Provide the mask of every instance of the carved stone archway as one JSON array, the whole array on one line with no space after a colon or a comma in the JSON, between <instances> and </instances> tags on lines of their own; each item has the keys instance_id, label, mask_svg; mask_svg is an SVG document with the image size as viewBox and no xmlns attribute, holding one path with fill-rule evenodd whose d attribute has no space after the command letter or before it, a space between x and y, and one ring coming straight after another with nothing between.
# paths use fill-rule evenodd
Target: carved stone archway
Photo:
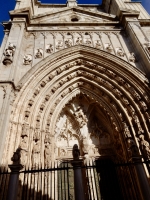
<instances>
[{"instance_id":1,"label":"carved stone archway","mask_svg":"<svg viewBox=\"0 0 150 200\"><path fill-rule=\"evenodd\" d=\"M126 138L132 138L139 147L138 138L139 135L143 134L147 140L149 128L148 124L150 119L148 110L149 98L149 90L147 80L142 72L123 60L115 56L103 51L94 49L90 47L80 46L75 46L56 53L44 59L32 68L17 85L18 90L16 98L14 102L13 111L9 121L11 121L8 135L11 133L10 141L14 141L14 147L7 147L5 153L5 157L7 152L10 160L12 150L16 149L20 145L26 145L26 148L30 149L28 153L29 159L31 164L32 157L31 154L33 154L32 149L41 142L43 143L40 154L44 155L44 141L47 133L51 144L51 150L55 148L53 142L55 133L56 123L61 112L65 105L79 94L82 94L93 100L93 102L97 104L105 111L122 142L123 148L127 156L127 143L125 142ZM39 156L43 164L44 162L44 156ZM9 141L7 141L7 146L8 146ZM31 146L29 147L29 140Z\"/></svg>"}]
</instances>

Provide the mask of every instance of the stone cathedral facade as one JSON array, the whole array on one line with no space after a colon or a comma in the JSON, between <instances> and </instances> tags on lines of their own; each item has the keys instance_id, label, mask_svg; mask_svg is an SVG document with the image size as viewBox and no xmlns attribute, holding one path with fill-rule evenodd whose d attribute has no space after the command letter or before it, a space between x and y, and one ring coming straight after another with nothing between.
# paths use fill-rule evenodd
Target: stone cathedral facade
<instances>
[{"instance_id":1,"label":"stone cathedral facade","mask_svg":"<svg viewBox=\"0 0 150 200\"><path fill-rule=\"evenodd\" d=\"M93 166L96 161L109 160L114 163L134 163L138 160L140 164L125 172L121 170L124 176L126 192L122 193L123 198L109 198L102 192L103 184L96 182L98 175L94 175L94 169L86 169L82 177L84 192L87 184L90 189L91 194L86 195L81 199L90 200L132 199L149 200L150 169L148 161L150 157L150 90L149 86L150 72L150 17L139 2L132 2L128 0L103 0L102 5L80 5L74 0L70 0L65 4L43 4L35 0L21 0L16 2L16 8L10 12L10 21L4 22L5 34L0 53L0 161L2 172L10 165L18 164L17 158L13 154L19 152L19 162L23 166L21 170L32 170L58 168L65 163L73 160L73 146L78 144L79 160L85 165ZM19 178L17 199L32 199L67 200L80 199L74 196L74 186L69 186L70 192L64 197L58 190L61 173L53 172L37 175L29 174L20 173ZM134 196L134 192L129 192L133 185L132 180L127 180L129 172L133 178L138 192L138 197ZM4 178L0 178L1 191L0 191L1 199L6 199L7 194L4 190ZM23 190L24 184L35 191L23 198ZM75 178L70 170L69 178L72 183ZM62 187L66 187L65 181L61 181ZM6 187L10 179L5 178ZM42 196L37 195L40 189ZM88 178L88 184L85 183Z\"/></svg>"}]
</instances>

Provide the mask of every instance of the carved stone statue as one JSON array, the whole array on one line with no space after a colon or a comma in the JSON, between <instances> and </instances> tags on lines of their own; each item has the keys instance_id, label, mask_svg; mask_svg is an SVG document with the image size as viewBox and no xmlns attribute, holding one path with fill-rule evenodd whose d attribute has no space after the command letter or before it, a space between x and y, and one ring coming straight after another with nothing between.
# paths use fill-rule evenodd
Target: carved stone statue
<instances>
[{"instance_id":1,"label":"carved stone statue","mask_svg":"<svg viewBox=\"0 0 150 200\"><path fill-rule=\"evenodd\" d=\"M26 65L30 65L32 62L32 55L28 54L24 56L23 60L23 64Z\"/></svg>"},{"instance_id":2,"label":"carved stone statue","mask_svg":"<svg viewBox=\"0 0 150 200\"><path fill-rule=\"evenodd\" d=\"M34 140L36 141L40 139L40 129L36 128L34 132L33 139Z\"/></svg>"},{"instance_id":3,"label":"carved stone statue","mask_svg":"<svg viewBox=\"0 0 150 200\"><path fill-rule=\"evenodd\" d=\"M126 138L130 138L131 136L129 129L126 123L125 122L121 122L123 123L124 134Z\"/></svg>"},{"instance_id":4,"label":"carved stone statue","mask_svg":"<svg viewBox=\"0 0 150 200\"><path fill-rule=\"evenodd\" d=\"M48 44L47 46L46 44L46 53L53 53L54 49L53 50L53 45L52 44Z\"/></svg>"},{"instance_id":5,"label":"carved stone statue","mask_svg":"<svg viewBox=\"0 0 150 200\"><path fill-rule=\"evenodd\" d=\"M72 39L68 39L64 41L66 42L65 43L66 47L71 47L72 45Z\"/></svg>"},{"instance_id":6,"label":"carved stone statue","mask_svg":"<svg viewBox=\"0 0 150 200\"><path fill-rule=\"evenodd\" d=\"M40 48L38 49L37 50L35 54L35 58L42 58L43 54L43 50Z\"/></svg>"},{"instance_id":7,"label":"carved stone statue","mask_svg":"<svg viewBox=\"0 0 150 200\"><path fill-rule=\"evenodd\" d=\"M132 158L133 157L138 157L139 155L138 148L133 139L129 138L127 141L128 147L129 156Z\"/></svg>"},{"instance_id":8,"label":"carved stone statue","mask_svg":"<svg viewBox=\"0 0 150 200\"><path fill-rule=\"evenodd\" d=\"M113 50L112 46L109 42L108 45L107 43L105 49L110 52Z\"/></svg>"},{"instance_id":9,"label":"carved stone statue","mask_svg":"<svg viewBox=\"0 0 150 200\"><path fill-rule=\"evenodd\" d=\"M116 52L118 56L123 57L124 57L125 53L123 51L121 47L119 47Z\"/></svg>"},{"instance_id":10,"label":"carved stone statue","mask_svg":"<svg viewBox=\"0 0 150 200\"><path fill-rule=\"evenodd\" d=\"M90 46L92 45L92 43L90 39L86 39L85 41L85 45Z\"/></svg>"},{"instance_id":11,"label":"carved stone statue","mask_svg":"<svg viewBox=\"0 0 150 200\"><path fill-rule=\"evenodd\" d=\"M135 54L132 52L131 52L129 57L129 61L135 63L136 58L135 60Z\"/></svg>"},{"instance_id":12,"label":"carved stone statue","mask_svg":"<svg viewBox=\"0 0 150 200\"><path fill-rule=\"evenodd\" d=\"M28 123L24 123L22 129L21 137L23 137L27 136L28 138L29 132L29 124Z\"/></svg>"},{"instance_id":13,"label":"carved stone statue","mask_svg":"<svg viewBox=\"0 0 150 200\"><path fill-rule=\"evenodd\" d=\"M6 48L4 52L4 57L5 55L3 62L4 65L11 64L12 62L13 57L14 55L15 49L16 47L11 43L10 42L7 48Z\"/></svg>"},{"instance_id":14,"label":"carved stone statue","mask_svg":"<svg viewBox=\"0 0 150 200\"><path fill-rule=\"evenodd\" d=\"M56 45L56 49L58 50L63 48L63 41L59 40Z\"/></svg>"},{"instance_id":15,"label":"carved stone statue","mask_svg":"<svg viewBox=\"0 0 150 200\"><path fill-rule=\"evenodd\" d=\"M143 155L144 159L149 160L150 158L150 146L148 142L144 139L144 135L140 135L139 137L139 141L140 145Z\"/></svg>"},{"instance_id":16,"label":"carved stone statue","mask_svg":"<svg viewBox=\"0 0 150 200\"><path fill-rule=\"evenodd\" d=\"M102 46L100 40L97 40L95 44L95 48L100 49L102 49Z\"/></svg>"},{"instance_id":17,"label":"carved stone statue","mask_svg":"<svg viewBox=\"0 0 150 200\"><path fill-rule=\"evenodd\" d=\"M73 152L72 152L74 160L79 160L80 155L80 151L77 144L76 143L73 147Z\"/></svg>"},{"instance_id":18,"label":"carved stone statue","mask_svg":"<svg viewBox=\"0 0 150 200\"><path fill-rule=\"evenodd\" d=\"M39 158L40 152L40 148L39 141L38 141L34 144L32 152L32 167L33 169L37 169L38 168Z\"/></svg>"},{"instance_id":19,"label":"carved stone statue","mask_svg":"<svg viewBox=\"0 0 150 200\"><path fill-rule=\"evenodd\" d=\"M77 37L75 45L76 44L77 45L81 45L82 43L82 38L81 37Z\"/></svg>"},{"instance_id":20,"label":"carved stone statue","mask_svg":"<svg viewBox=\"0 0 150 200\"><path fill-rule=\"evenodd\" d=\"M23 137L19 147L20 148L20 152L21 158L20 156L21 163L24 167L27 161L27 157L28 147L28 137L24 136L26 137Z\"/></svg>"},{"instance_id":21,"label":"carved stone statue","mask_svg":"<svg viewBox=\"0 0 150 200\"><path fill-rule=\"evenodd\" d=\"M44 153L44 157L45 161L44 159L45 165L45 166L50 167L51 153L51 149L49 144L47 145L46 143Z\"/></svg>"}]
</instances>

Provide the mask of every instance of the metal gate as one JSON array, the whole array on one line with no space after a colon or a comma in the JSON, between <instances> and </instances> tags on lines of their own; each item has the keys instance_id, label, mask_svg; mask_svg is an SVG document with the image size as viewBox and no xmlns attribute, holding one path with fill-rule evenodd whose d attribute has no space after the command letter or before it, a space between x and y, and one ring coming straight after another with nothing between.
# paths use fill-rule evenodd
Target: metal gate
<instances>
[{"instance_id":1,"label":"metal gate","mask_svg":"<svg viewBox=\"0 0 150 200\"><path fill-rule=\"evenodd\" d=\"M84 188L85 198L87 200L140 200L140 194L138 186L136 179L134 164L128 163L114 163L110 160L100 160L94 161L90 160L85 164L81 167ZM28 169L20 172L19 177L18 194L17 199L20 200L75 200L74 191L74 174L72 165L68 162L56 162L52 163L51 167L47 169L40 169L34 170ZM3 168L0 172L0 199L5 200L6 198L9 179L10 173Z\"/></svg>"}]
</instances>

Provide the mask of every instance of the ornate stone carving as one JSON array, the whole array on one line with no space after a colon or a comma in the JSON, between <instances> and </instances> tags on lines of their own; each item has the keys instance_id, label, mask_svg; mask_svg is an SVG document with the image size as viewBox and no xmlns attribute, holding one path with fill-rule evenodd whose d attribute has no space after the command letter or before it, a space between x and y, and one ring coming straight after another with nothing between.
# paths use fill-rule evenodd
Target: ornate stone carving
<instances>
[{"instance_id":1,"label":"ornate stone carving","mask_svg":"<svg viewBox=\"0 0 150 200\"><path fill-rule=\"evenodd\" d=\"M32 167L33 169L37 169L38 168L39 160L40 155L39 157L40 153L40 145L38 140L36 143L35 141L35 143L32 150Z\"/></svg>"},{"instance_id":2,"label":"ornate stone carving","mask_svg":"<svg viewBox=\"0 0 150 200\"><path fill-rule=\"evenodd\" d=\"M87 125L87 121L88 121L86 116L83 111L81 107L79 106L74 114L75 117L79 124L80 128L83 127L86 123Z\"/></svg>"},{"instance_id":3,"label":"ornate stone carving","mask_svg":"<svg viewBox=\"0 0 150 200\"><path fill-rule=\"evenodd\" d=\"M71 47L72 45L72 39L70 38L66 40L65 41L65 46L67 47Z\"/></svg>"},{"instance_id":4,"label":"ornate stone carving","mask_svg":"<svg viewBox=\"0 0 150 200\"><path fill-rule=\"evenodd\" d=\"M8 47L5 49L4 54L5 58L4 56L3 64L6 65L11 64L13 62L13 58L15 50L16 47L14 47L16 46L11 43L9 43Z\"/></svg>"},{"instance_id":5,"label":"ornate stone carving","mask_svg":"<svg viewBox=\"0 0 150 200\"><path fill-rule=\"evenodd\" d=\"M81 45L83 42L81 37L77 37L75 44L77 45Z\"/></svg>"},{"instance_id":6,"label":"ornate stone carving","mask_svg":"<svg viewBox=\"0 0 150 200\"><path fill-rule=\"evenodd\" d=\"M111 44L110 43L106 43L108 44L105 44L105 48L108 52L112 52L113 49Z\"/></svg>"},{"instance_id":7,"label":"ornate stone carving","mask_svg":"<svg viewBox=\"0 0 150 200\"><path fill-rule=\"evenodd\" d=\"M125 53L123 51L121 47L117 48L116 47L116 52L118 56L123 57L124 57Z\"/></svg>"},{"instance_id":8,"label":"ornate stone carving","mask_svg":"<svg viewBox=\"0 0 150 200\"><path fill-rule=\"evenodd\" d=\"M92 44L91 39L86 39L84 43L86 44L84 45L91 46Z\"/></svg>"},{"instance_id":9,"label":"ornate stone carving","mask_svg":"<svg viewBox=\"0 0 150 200\"><path fill-rule=\"evenodd\" d=\"M33 139L35 141L41 140L40 139L40 133L41 133L40 129L36 128L34 132Z\"/></svg>"},{"instance_id":10,"label":"ornate stone carving","mask_svg":"<svg viewBox=\"0 0 150 200\"><path fill-rule=\"evenodd\" d=\"M149 160L150 158L150 146L148 142L144 139L144 135L140 135L139 138L140 147L142 151L144 159Z\"/></svg>"},{"instance_id":11,"label":"ornate stone carving","mask_svg":"<svg viewBox=\"0 0 150 200\"><path fill-rule=\"evenodd\" d=\"M83 144L82 149L85 154L88 154L89 148L90 148L89 143L89 141L87 137L85 136L83 136L82 139L82 146Z\"/></svg>"},{"instance_id":12,"label":"ornate stone carving","mask_svg":"<svg viewBox=\"0 0 150 200\"><path fill-rule=\"evenodd\" d=\"M61 40L57 41L56 46L57 51L58 50L63 48L63 42L64 41Z\"/></svg>"},{"instance_id":13,"label":"ornate stone carving","mask_svg":"<svg viewBox=\"0 0 150 200\"><path fill-rule=\"evenodd\" d=\"M24 136L28 137L29 133L29 124L28 123L24 123L22 127L21 137L26 137Z\"/></svg>"},{"instance_id":14,"label":"ornate stone carving","mask_svg":"<svg viewBox=\"0 0 150 200\"><path fill-rule=\"evenodd\" d=\"M52 44L48 44L47 46L46 44L46 53L50 53L48 54L53 53L54 49Z\"/></svg>"},{"instance_id":15,"label":"ornate stone carving","mask_svg":"<svg viewBox=\"0 0 150 200\"><path fill-rule=\"evenodd\" d=\"M20 157L21 163L24 167L26 164L27 160L28 146L28 137L26 136L21 138L23 139L21 140L19 148L20 148Z\"/></svg>"},{"instance_id":16,"label":"ornate stone carving","mask_svg":"<svg viewBox=\"0 0 150 200\"><path fill-rule=\"evenodd\" d=\"M26 65L30 65L32 62L32 55L28 54L24 56L23 60L23 64Z\"/></svg>"},{"instance_id":17,"label":"ornate stone carving","mask_svg":"<svg viewBox=\"0 0 150 200\"><path fill-rule=\"evenodd\" d=\"M140 156L139 155L139 153L138 148L133 139L129 138L127 141L128 147L129 157L132 158Z\"/></svg>"},{"instance_id":18,"label":"ornate stone carving","mask_svg":"<svg viewBox=\"0 0 150 200\"><path fill-rule=\"evenodd\" d=\"M123 128L124 134L126 138L131 138L131 135L128 127L126 123L127 122L122 122L123 124Z\"/></svg>"},{"instance_id":19,"label":"ornate stone carving","mask_svg":"<svg viewBox=\"0 0 150 200\"><path fill-rule=\"evenodd\" d=\"M43 57L43 49L40 48L36 50L35 54L35 58L38 59Z\"/></svg>"},{"instance_id":20,"label":"ornate stone carving","mask_svg":"<svg viewBox=\"0 0 150 200\"><path fill-rule=\"evenodd\" d=\"M129 58L129 62L131 62L135 63L136 59L135 58L135 54L132 52L131 51Z\"/></svg>"},{"instance_id":21,"label":"ornate stone carving","mask_svg":"<svg viewBox=\"0 0 150 200\"><path fill-rule=\"evenodd\" d=\"M45 146L44 153L44 162L46 167L50 167L51 155L51 149L50 144L46 144Z\"/></svg>"},{"instance_id":22,"label":"ornate stone carving","mask_svg":"<svg viewBox=\"0 0 150 200\"><path fill-rule=\"evenodd\" d=\"M95 44L95 48L100 49L102 49L102 45L100 41L101 40L96 40Z\"/></svg>"}]
</instances>

